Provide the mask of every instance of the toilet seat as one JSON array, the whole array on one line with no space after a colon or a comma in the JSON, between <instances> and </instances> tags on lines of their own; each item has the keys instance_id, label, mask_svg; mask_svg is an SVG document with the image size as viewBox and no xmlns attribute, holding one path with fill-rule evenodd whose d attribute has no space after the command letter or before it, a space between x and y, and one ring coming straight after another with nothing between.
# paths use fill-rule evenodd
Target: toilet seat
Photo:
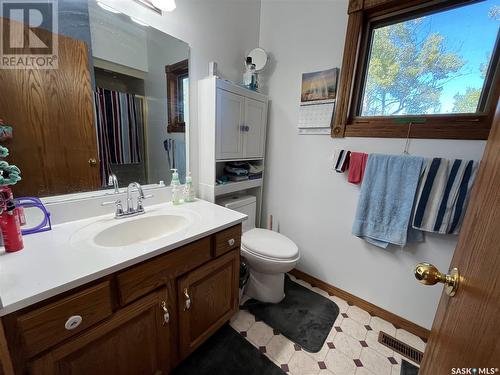
<instances>
[{"instance_id":1,"label":"toilet seat","mask_svg":"<svg viewBox=\"0 0 500 375\"><path fill-rule=\"evenodd\" d=\"M241 241L242 250L255 256L273 261L295 261L299 257L299 253L297 245L287 237L276 232L269 230L256 228L243 233Z\"/></svg>"}]
</instances>

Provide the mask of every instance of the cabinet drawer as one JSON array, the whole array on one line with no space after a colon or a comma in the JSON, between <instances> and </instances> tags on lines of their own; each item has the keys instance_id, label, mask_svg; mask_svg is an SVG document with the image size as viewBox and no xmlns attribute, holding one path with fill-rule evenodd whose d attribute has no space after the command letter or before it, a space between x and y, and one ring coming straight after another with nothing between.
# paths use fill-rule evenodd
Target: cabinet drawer
<instances>
[{"instance_id":1,"label":"cabinet drawer","mask_svg":"<svg viewBox=\"0 0 500 375\"><path fill-rule=\"evenodd\" d=\"M215 234L215 241L214 252L215 258L233 249L240 248L241 244L241 240L242 228L240 224Z\"/></svg>"},{"instance_id":2,"label":"cabinet drawer","mask_svg":"<svg viewBox=\"0 0 500 375\"><path fill-rule=\"evenodd\" d=\"M76 293L65 298L32 311L26 314L20 315L17 319L17 324L24 342L26 354L31 357L52 346L80 332L111 315L112 309L110 285L109 281L106 281L80 292ZM73 321L73 327L70 325ZM81 319L80 323L77 322Z\"/></svg>"},{"instance_id":3,"label":"cabinet drawer","mask_svg":"<svg viewBox=\"0 0 500 375\"><path fill-rule=\"evenodd\" d=\"M120 304L123 306L167 283L168 280L183 274L203 264L211 259L211 248L210 237L205 238L140 264L118 274L117 278L120 295Z\"/></svg>"}]
</instances>

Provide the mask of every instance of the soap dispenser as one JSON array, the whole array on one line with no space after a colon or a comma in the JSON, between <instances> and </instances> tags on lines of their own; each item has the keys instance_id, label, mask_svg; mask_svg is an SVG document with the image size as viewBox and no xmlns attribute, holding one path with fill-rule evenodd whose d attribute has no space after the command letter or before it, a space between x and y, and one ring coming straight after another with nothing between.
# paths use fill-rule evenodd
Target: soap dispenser
<instances>
[{"instance_id":1,"label":"soap dispenser","mask_svg":"<svg viewBox=\"0 0 500 375\"><path fill-rule=\"evenodd\" d=\"M186 182L184 188L184 202L193 202L195 199L195 190L193 186L192 181L191 172L188 172L188 174L186 178Z\"/></svg>"},{"instance_id":2,"label":"soap dispenser","mask_svg":"<svg viewBox=\"0 0 500 375\"><path fill-rule=\"evenodd\" d=\"M175 206L182 203L182 190L180 184L179 176L177 170L178 169L171 169L172 173L171 187L172 189L172 202Z\"/></svg>"}]
</instances>

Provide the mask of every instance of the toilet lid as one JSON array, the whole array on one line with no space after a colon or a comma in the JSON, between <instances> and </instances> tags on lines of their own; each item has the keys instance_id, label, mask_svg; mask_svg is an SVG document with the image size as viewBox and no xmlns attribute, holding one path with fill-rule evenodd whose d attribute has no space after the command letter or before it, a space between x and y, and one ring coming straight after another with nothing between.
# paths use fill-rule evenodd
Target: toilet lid
<instances>
[{"instance_id":1,"label":"toilet lid","mask_svg":"<svg viewBox=\"0 0 500 375\"><path fill-rule=\"evenodd\" d=\"M285 236L270 230L256 228L243 233L242 240L242 247L253 253L267 257L277 259L290 259L298 257L298 248L295 243Z\"/></svg>"}]
</instances>

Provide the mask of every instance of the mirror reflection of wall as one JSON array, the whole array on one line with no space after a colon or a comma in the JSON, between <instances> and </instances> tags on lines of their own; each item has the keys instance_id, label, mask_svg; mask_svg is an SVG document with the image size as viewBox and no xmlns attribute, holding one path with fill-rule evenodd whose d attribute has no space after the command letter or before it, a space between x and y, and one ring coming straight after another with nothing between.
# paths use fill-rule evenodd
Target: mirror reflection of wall
<instances>
[{"instance_id":1,"label":"mirror reflection of wall","mask_svg":"<svg viewBox=\"0 0 500 375\"><path fill-rule=\"evenodd\" d=\"M11 162L21 167L23 180L13 188L15 195L47 196L109 188L110 174L116 175L121 188L134 181L144 184L171 183L171 168L178 168L182 183L186 173L186 158L185 129L189 119L189 79L188 68L189 48L187 44L142 23L134 22L129 16L103 9L93 0L86 2L70 2L62 0L59 12L59 69L42 71L26 70L0 70L0 81L4 90L0 103L0 118L14 127L14 138L6 146L11 149Z\"/></svg>"}]
</instances>

